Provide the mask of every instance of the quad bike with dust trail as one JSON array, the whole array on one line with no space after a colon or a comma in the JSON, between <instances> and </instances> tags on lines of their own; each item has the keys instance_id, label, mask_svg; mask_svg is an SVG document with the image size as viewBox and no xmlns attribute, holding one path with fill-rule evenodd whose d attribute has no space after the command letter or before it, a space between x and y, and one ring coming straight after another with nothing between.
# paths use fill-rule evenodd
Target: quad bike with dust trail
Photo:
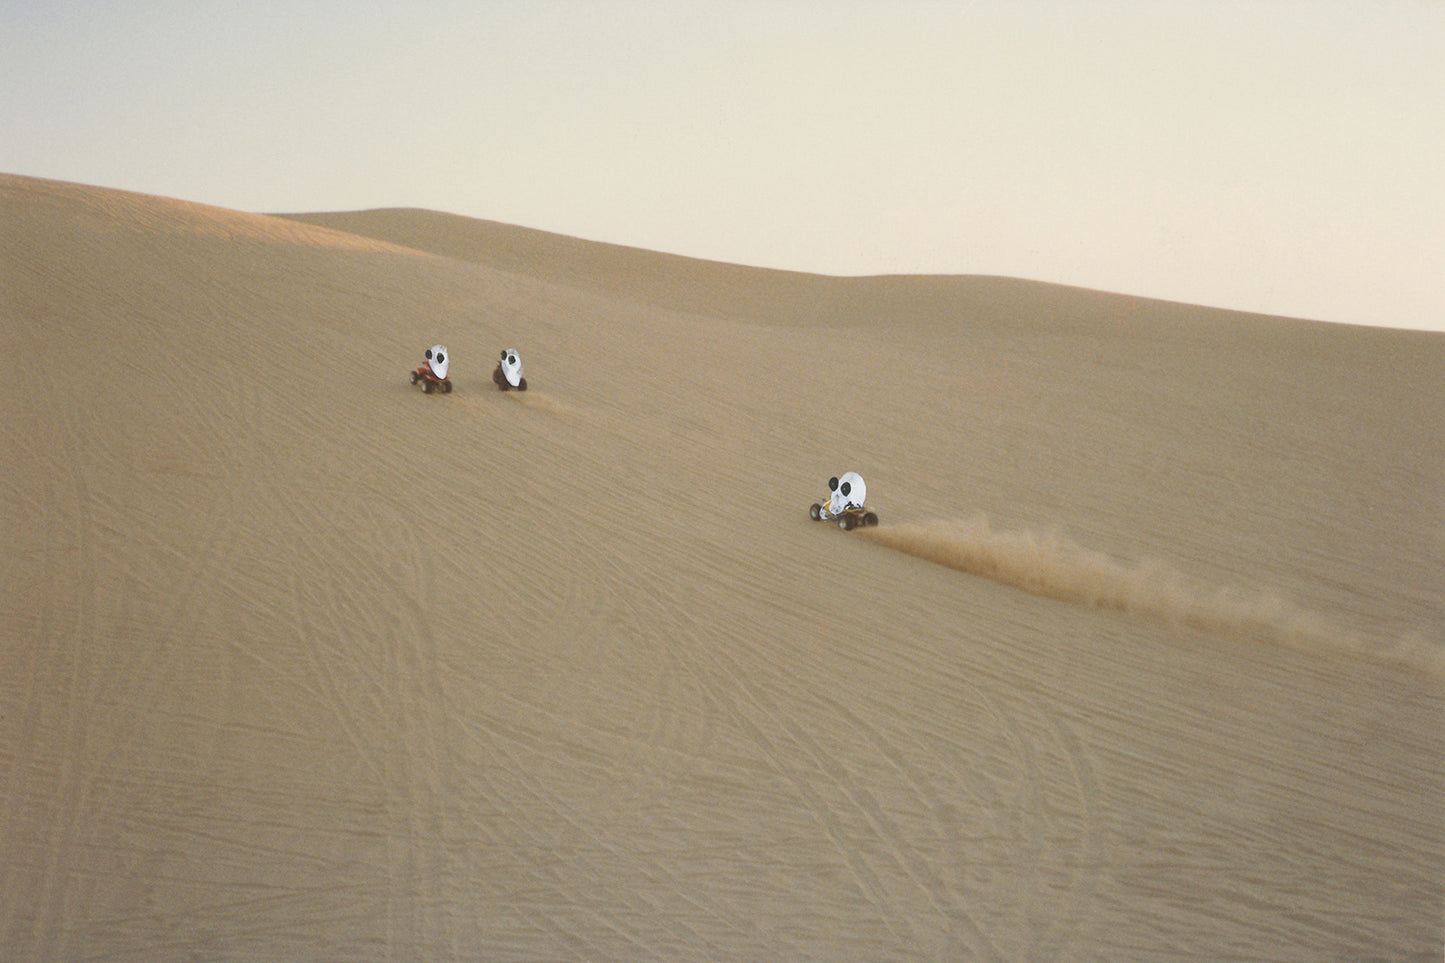
<instances>
[{"instance_id":1,"label":"quad bike with dust trail","mask_svg":"<svg viewBox=\"0 0 1445 963\"><path fill-rule=\"evenodd\" d=\"M878 515L865 507L866 487L861 476L854 472L848 472L839 477L832 477L829 481L830 496L825 503L815 503L810 508L810 517L816 521L835 521L839 528L847 532L858 527L870 527L878 525Z\"/></svg>"}]
</instances>

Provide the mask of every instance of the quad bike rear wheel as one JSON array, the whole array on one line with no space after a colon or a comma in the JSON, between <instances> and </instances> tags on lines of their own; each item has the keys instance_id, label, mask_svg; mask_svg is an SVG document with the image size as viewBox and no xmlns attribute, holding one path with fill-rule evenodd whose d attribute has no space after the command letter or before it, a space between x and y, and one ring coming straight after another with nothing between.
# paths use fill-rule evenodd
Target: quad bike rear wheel
<instances>
[{"instance_id":1,"label":"quad bike rear wheel","mask_svg":"<svg viewBox=\"0 0 1445 963\"><path fill-rule=\"evenodd\" d=\"M448 381L441 382L441 387L442 393L450 393L452 389L452 383Z\"/></svg>"},{"instance_id":2,"label":"quad bike rear wheel","mask_svg":"<svg viewBox=\"0 0 1445 963\"><path fill-rule=\"evenodd\" d=\"M854 526L854 520L852 516L846 514L839 517L838 522L838 527L845 531L851 531Z\"/></svg>"},{"instance_id":3,"label":"quad bike rear wheel","mask_svg":"<svg viewBox=\"0 0 1445 963\"><path fill-rule=\"evenodd\" d=\"M863 522L865 526L874 527L878 525L878 516L872 512L868 512L863 517Z\"/></svg>"}]
</instances>

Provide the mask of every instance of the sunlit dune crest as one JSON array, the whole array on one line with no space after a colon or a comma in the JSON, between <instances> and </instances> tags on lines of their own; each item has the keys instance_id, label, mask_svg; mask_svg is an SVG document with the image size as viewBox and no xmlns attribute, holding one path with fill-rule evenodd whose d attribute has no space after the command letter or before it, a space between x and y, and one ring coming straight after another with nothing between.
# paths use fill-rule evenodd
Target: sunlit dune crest
<instances>
[{"instance_id":1,"label":"sunlit dune crest","mask_svg":"<svg viewBox=\"0 0 1445 963\"><path fill-rule=\"evenodd\" d=\"M290 220L149 195L8 175L0 175L0 197L15 217L44 206L46 215L81 226L104 226L109 229L124 228L137 233L150 232L239 241L267 241L345 250L388 250L394 247L385 241Z\"/></svg>"}]
</instances>

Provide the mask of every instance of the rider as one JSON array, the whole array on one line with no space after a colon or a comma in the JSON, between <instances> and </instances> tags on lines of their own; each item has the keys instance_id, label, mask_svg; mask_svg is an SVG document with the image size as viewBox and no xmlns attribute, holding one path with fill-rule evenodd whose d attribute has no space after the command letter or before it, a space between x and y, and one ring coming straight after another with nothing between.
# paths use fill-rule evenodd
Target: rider
<instances>
[{"instance_id":1,"label":"rider","mask_svg":"<svg viewBox=\"0 0 1445 963\"><path fill-rule=\"evenodd\" d=\"M520 356L516 350L508 348L501 351L500 360L493 374L493 381L503 390L514 388L525 391L525 381Z\"/></svg>"},{"instance_id":2,"label":"rider","mask_svg":"<svg viewBox=\"0 0 1445 963\"><path fill-rule=\"evenodd\" d=\"M445 345L437 344L425 350L425 357L427 365L433 375L439 380L446 380L449 363L449 353Z\"/></svg>"},{"instance_id":3,"label":"rider","mask_svg":"<svg viewBox=\"0 0 1445 963\"><path fill-rule=\"evenodd\" d=\"M866 495L866 486L862 478L855 472L849 471L838 477L829 478L830 499L827 508L830 515L837 516L850 509L863 508Z\"/></svg>"}]
</instances>

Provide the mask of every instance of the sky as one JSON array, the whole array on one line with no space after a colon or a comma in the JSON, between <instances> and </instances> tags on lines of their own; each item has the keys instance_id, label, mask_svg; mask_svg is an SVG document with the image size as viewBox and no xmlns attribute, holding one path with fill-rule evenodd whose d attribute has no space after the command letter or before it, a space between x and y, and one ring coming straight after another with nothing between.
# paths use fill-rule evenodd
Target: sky
<instances>
[{"instance_id":1,"label":"sky","mask_svg":"<svg viewBox=\"0 0 1445 963\"><path fill-rule=\"evenodd\" d=\"M1342 322L1445 330L1445 10L1443 0L999 0L721 0L665 3L636 0L146 0L0 0L0 171L150 193L259 213L421 207L701 258L836 275L943 273L1013 276L1234 309Z\"/></svg>"}]
</instances>

